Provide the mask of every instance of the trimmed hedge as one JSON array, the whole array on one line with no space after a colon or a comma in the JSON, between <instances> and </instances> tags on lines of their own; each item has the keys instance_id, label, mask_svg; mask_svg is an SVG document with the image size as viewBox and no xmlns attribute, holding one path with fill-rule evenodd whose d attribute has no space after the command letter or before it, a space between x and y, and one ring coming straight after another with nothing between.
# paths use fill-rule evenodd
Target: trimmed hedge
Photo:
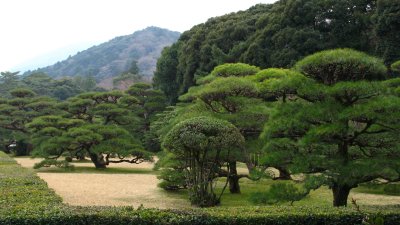
<instances>
[{"instance_id":1,"label":"trimmed hedge","mask_svg":"<svg viewBox=\"0 0 400 225\"><path fill-rule=\"evenodd\" d=\"M328 207L324 208L291 206L272 206L232 208L212 208L204 209L182 210L136 209L130 207L73 207L62 204L61 199L38 177L30 170L22 168L4 153L0 152L0 224L9 225L30 224L28 225L47 224L62 225L66 224L73 225L88 224L92 225L117 224L154 225L158 224L165 225L179 224L208 225L220 224L225 225L248 225L271 224L300 224L315 225L324 224L328 225L355 224L361 224L363 216L350 208L336 208ZM387 207L371 209L367 209L372 215L381 210L385 221L385 225L391 225L400 224L400 206L396 207Z\"/></svg>"}]
</instances>

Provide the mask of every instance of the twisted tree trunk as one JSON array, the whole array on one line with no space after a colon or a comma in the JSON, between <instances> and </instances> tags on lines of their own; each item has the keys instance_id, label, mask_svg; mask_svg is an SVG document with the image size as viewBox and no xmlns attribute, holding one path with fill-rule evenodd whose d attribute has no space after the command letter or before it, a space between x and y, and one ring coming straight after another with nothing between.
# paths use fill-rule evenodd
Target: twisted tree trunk
<instances>
[{"instance_id":1,"label":"twisted tree trunk","mask_svg":"<svg viewBox=\"0 0 400 225\"><path fill-rule=\"evenodd\" d=\"M89 155L91 159L91 160L94 164L97 169L103 169L107 167L107 162L104 160L104 156L99 154L93 153L89 153Z\"/></svg>"},{"instance_id":2,"label":"twisted tree trunk","mask_svg":"<svg viewBox=\"0 0 400 225\"><path fill-rule=\"evenodd\" d=\"M336 183L334 183L332 187L333 197L333 206L338 207L343 206L347 206L347 201L349 193L352 188L346 185L340 185Z\"/></svg>"}]
</instances>

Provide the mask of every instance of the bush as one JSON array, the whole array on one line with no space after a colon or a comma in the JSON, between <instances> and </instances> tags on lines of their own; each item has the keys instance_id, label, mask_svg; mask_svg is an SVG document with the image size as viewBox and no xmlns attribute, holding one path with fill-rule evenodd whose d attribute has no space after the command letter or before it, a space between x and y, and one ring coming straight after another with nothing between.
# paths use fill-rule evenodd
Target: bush
<instances>
[{"instance_id":1,"label":"bush","mask_svg":"<svg viewBox=\"0 0 400 225\"><path fill-rule=\"evenodd\" d=\"M242 63L228 63L215 67L214 69L211 73L212 76L218 77L243 76L253 75L259 72L260 70L258 67Z\"/></svg>"},{"instance_id":2,"label":"bush","mask_svg":"<svg viewBox=\"0 0 400 225\"><path fill-rule=\"evenodd\" d=\"M72 164L71 166L67 160L61 161L59 161L55 159L45 159L40 162L35 164L34 165L33 169L38 169L44 167L48 167L55 166L60 168L69 169L73 169L74 167ZM72 162L72 159L71 160Z\"/></svg>"},{"instance_id":3,"label":"bush","mask_svg":"<svg viewBox=\"0 0 400 225\"><path fill-rule=\"evenodd\" d=\"M165 190L172 191L181 189L185 189L187 187L184 172L182 169L167 168L163 168L165 169L162 169L160 175L156 177L162 181L158 184L159 187L164 189Z\"/></svg>"},{"instance_id":4,"label":"bush","mask_svg":"<svg viewBox=\"0 0 400 225\"><path fill-rule=\"evenodd\" d=\"M386 184L383 189L384 193L388 195L399 195L400 197L400 184Z\"/></svg>"},{"instance_id":5,"label":"bush","mask_svg":"<svg viewBox=\"0 0 400 225\"><path fill-rule=\"evenodd\" d=\"M310 193L306 190L300 189L296 186L294 184L288 183L275 183L277 184L272 184L270 188L267 192L261 193L262 192L251 194L250 199L251 201L256 204L274 204L282 202L290 202L290 205L293 205L294 201L298 201L302 199Z\"/></svg>"}]
</instances>

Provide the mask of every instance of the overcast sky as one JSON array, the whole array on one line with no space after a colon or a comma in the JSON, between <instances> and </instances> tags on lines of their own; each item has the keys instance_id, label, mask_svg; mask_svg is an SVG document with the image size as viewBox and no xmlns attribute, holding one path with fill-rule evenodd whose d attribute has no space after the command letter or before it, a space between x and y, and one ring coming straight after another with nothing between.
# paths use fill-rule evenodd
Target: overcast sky
<instances>
[{"instance_id":1,"label":"overcast sky","mask_svg":"<svg viewBox=\"0 0 400 225\"><path fill-rule=\"evenodd\" d=\"M130 34L137 30L143 29L149 26L156 26L182 32L197 24L205 22L208 18L223 15L227 13L245 10L258 3L271 3L277 0L144 0L140 1L128 0L0 0L0 71L20 69L36 59L58 51L74 53L78 50L83 50L92 45L107 41L117 36ZM55 59L54 63L61 59Z\"/></svg>"}]
</instances>

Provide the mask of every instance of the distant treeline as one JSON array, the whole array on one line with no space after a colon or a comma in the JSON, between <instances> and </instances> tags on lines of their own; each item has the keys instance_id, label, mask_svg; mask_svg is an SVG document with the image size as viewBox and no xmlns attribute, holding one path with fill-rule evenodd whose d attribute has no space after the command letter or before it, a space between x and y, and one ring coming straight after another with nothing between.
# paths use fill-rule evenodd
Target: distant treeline
<instances>
[{"instance_id":1,"label":"distant treeline","mask_svg":"<svg viewBox=\"0 0 400 225\"><path fill-rule=\"evenodd\" d=\"M209 19L206 23L198 25L183 33L177 42L163 51L161 57L158 61L154 80L156 86L164 91L171 103L175 103L180 94L187 92L188 88L194 85L197 78L207 75L214 67L223 63L242 62L258 66L262 68L278 67L289 68L297 61L305 56L321 50L346 47L359 50L383 58L387 66L400 58L400 5L399 1L383 0L281 0L274 4L259 4L247 10Z\"/></svg>"}]
</instances>

